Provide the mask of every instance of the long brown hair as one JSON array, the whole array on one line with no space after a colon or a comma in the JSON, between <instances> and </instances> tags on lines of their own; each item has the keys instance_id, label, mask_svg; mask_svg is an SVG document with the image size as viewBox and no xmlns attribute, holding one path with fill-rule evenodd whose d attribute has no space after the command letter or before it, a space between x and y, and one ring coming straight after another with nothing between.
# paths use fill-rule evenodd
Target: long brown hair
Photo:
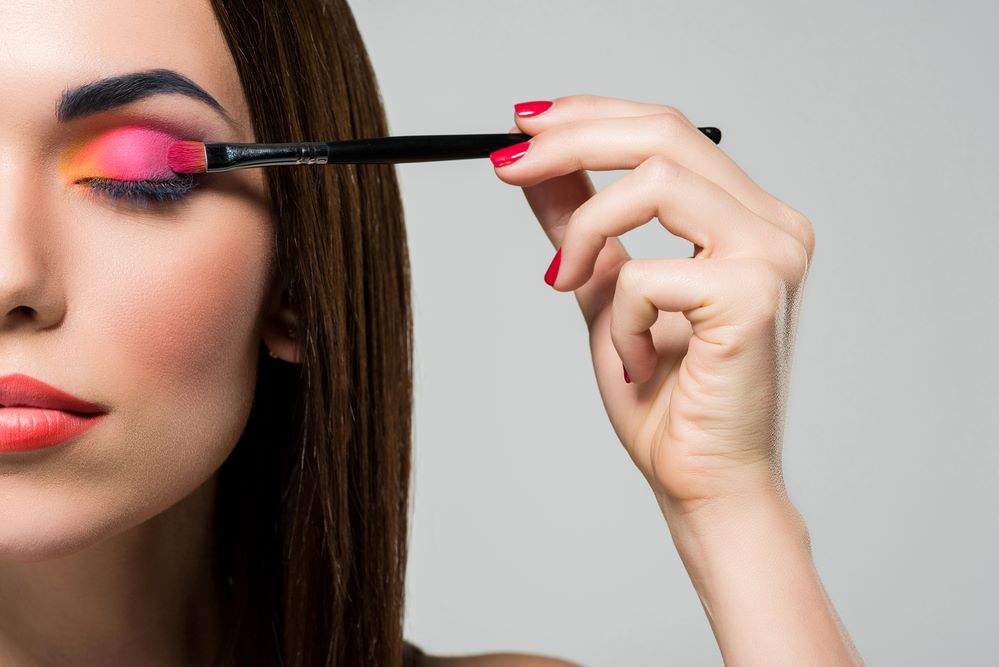
<instances>
[{"instance_id":1,"label":"long brown hair","mask_svg":"<svg viewBox=\"0 0 999 667\"><path fill-rule=\"evenodd\" d=\"M254 665L399 665L420 651L402 640L411 461L412 329L408 251L400 195L393 165L329 165L322 167L271 168L266 173L275 225L277 270L290 288L288 300L299 320L304 357L300 365L271 359L261 344L255 400L244 435L220 470L216 523L218 579L224 604L225 639L217 664ZM237 67L258 142L328 141L386 135L387 124L375 74L346 0L211 0L214 10Z\"/></svg>"}]
</instances>

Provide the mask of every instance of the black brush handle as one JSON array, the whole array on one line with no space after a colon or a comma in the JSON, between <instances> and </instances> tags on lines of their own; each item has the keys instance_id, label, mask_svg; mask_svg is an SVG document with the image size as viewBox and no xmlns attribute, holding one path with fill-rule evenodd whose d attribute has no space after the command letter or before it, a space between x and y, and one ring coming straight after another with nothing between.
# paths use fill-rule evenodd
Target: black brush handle
<instances>
[{"instance_id":1,"label":"black brush handle","mask_svg":"<svg viewBox=\"0 0 999 667\"><path fill-rule=\"evenodd\" d=\"M491 134L418 135L380 137L332 142L314 142L271 144L210 143L205 145L207 171L212 172L240 168L300 164L404 163L454 160L487 157L495 150L531 139L531 135L520 133ZM721 130L713 127L697 128L717 144L721 138Z\"/></svg>"},{"instance_id":2,"label":"black brush handle","mask_svg":"<svg viewBox=\"0 0 999 667\"><path fill-rule=\"evenodd\" d=\"M487 157L495 150L532 139L531 135L520 133L503 134L423 135L401 136L351 140L329 143L329 163L400 163L454 160ZM721 139L721 130L713 127L697 128L717 144Z\"/></svg>"}]
</instances>

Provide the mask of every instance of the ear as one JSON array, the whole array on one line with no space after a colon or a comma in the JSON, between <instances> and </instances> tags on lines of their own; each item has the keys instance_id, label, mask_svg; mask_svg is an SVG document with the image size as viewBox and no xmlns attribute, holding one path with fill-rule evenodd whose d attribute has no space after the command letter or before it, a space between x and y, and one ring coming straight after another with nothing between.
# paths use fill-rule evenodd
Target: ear
<instances>
[{"instance_id":1,"label":"ear","mask_svg":"<svg viewBox=\"0 0 999 667\"><path fill-rule=\"evenodd\" d=\"M279 280L269 295L266 312L261 327L261 337L265 346L270 350L271 355L290 363L301 363L302 359L301 342L302 334L299 328L298 318L291 306L287 284L287 280Z\"/></svg>"}]
</instances>

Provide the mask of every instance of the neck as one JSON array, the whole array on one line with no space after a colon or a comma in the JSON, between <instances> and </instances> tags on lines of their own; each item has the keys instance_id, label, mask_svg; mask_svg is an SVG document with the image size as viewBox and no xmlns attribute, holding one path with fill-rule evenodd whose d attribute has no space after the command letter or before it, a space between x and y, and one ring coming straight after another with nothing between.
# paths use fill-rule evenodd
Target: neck
<instances>
[{"instance_id":1,"label":"neck","mask_svg":"<svg viewBox=\"0 0 999 667\"><path fill-rule=\"evenodd\" d=\"M0 664L34 665L51 664L134 664L183 665L207 663L211 659L219 634L218 600L212 575L213 541L213 513L217 483L217 473L197 490L167 510L141 524L70 555L37 562L0 562Z\"/></svg>"}]
</instances>

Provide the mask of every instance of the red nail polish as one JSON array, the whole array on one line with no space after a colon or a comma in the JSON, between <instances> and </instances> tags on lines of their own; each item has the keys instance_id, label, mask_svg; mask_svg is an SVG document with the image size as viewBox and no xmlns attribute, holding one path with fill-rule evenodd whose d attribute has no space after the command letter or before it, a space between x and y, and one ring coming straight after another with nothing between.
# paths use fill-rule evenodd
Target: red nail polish
<instances>
[{"instance_id":1,"label":"red nail polish","mask_svg":"<svg viewBox=\"0 0 999 667\"><path fill-rule=\"evenodd\" d=\"M561 257L561 248L559 248L556 253L550 265L547 270L544 278L546 283L550 286L553 286L557 278Z\"/></svg>"},{"instance_id":2,"label":"red nail polish","mask_svg":"<svg viewBox=\"0 0 999 667\"><path fill-rule=\"evenodd\" d=\"M626 383L630 383L632 382L628 373L626 369L622 363L623 372Z\"/></svg>"},{"instance_id":3,"label":"red nail polish","mask_svg":"<svg viewBox=\"0 0 999 667\"><path fill-rule=\"evenodd\" d=\"M517 143L497 150L489 155L495 167L501 167L516 161L522 157L527 151L530 146L530 142L524 142Z\"/></svg>"},{"instance_id":4,"label":"red nail polish","mask_svg":"<svg viewBox=\"0 0 999 667\"><path fill-rule=\"evenodd\" d=\"M553 105L553 101L542 101L537 101L523 102L514 105L516 116L524 118L537 116L547 110Z\"/></svg>"}]
</instances>

